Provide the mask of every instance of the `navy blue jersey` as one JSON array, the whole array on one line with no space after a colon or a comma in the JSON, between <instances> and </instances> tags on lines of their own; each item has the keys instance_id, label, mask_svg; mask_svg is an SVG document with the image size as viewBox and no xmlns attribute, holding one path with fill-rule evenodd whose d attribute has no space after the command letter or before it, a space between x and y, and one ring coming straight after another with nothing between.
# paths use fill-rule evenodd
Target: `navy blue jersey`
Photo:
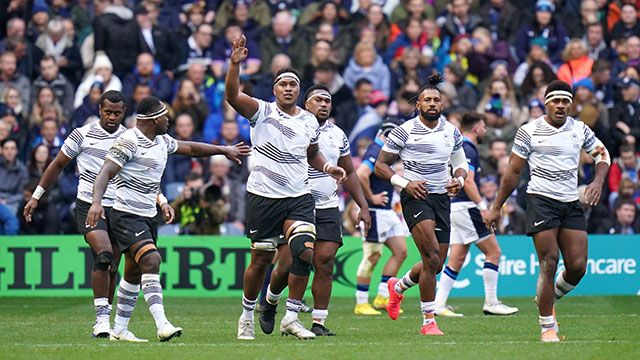
<instances>
[{"instance_id":1,"label":"navy blue jersey","mask_svg":"<svg viewBox=\"0 0 640 360\"><path fill-rule=\"evenodd\" d=\"M386 191L390 200L394 191L394 186L387 182L379 178L373 173L375 162L384 144L380 139L376 137L375 141L368 147L363 157L363 164L365 164L371 169L372 173L369 178L371 191L374 195ZM387 209L391 209L391 201L387 202L386 206L373 205L367 198L369 208Z\"/></svg>"},{"instance_id":2,"label":"navy blue jersey","mask_svg":"<svg viewBox=\"0 0 640 360\"><path fill-rule=\"evenodd\" d=\"M467 138L463 138L463 147L467 161L469 169L470 170L474 171L474 181L479 187L480 181L480 161L477 149L475 145ZM467 195L463 187L460 191L457 196L452 199L452 202L472 201Z\"/></svg>"}]
</instances>

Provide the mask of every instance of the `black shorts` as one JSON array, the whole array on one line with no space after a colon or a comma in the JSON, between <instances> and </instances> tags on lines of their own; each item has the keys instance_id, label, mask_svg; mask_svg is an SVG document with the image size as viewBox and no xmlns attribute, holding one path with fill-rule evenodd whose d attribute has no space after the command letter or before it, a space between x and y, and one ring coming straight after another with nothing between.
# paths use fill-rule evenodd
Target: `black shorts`
<instances>
[{"instance_id":1,"label":"black shorts","mask_svg":"<svg viewBox=\"0 0 640 360\"><path fill-rule=\"evenodd\" d=\"M86 236L90 232L96 230L102 230L107 232L110 238L111 242L115 242L112 236L111 219L110 220L112 207L103 207L105 214L106 220L101 218L101 216L98 220L98 225L94 228L88 228L86 225L86 220L88 212L92 204L76 198L75 214L76 224L77 229L79 233Z\"/></svg>"},{"instance_id":2,"label":"black shorts","mask_svg":"<svg viewBox=\"0 0 640 360\"><path fill-rule=\"evenodd\" d=\"M150 239L157 243L157 217L145 217L113 209L111 212L111 220L113 235L122 252L126 251L131 246L141 241Z\"/></svg>"},{"instance_id":3,"label":"black shorts","mask_svg":"<svg viewBox=\"0 0 640 360\"><path fill-rule=\"evenodd\" d=\"M450 231L450 218L451 198L446 194L428 194L425 200L416 199L403 190L400 195L403 214L405 220L410 230L418 223L425 220L431 220L435 221L435 231L438 243L449 243Z\"/></svg>"},{"instance_id":4,"label":"black shorts","mask_svg":"<svg viewBox=\"0 0 640 360\"><path fill-rule=\"evenodd\" d=\"M282 234L285 220L295 220L304 221L313 224L315 221L315 203L311 194L307 194L293 198L269 198L254 194L248 192L246 207L246 235L253 241L262 240L277 237Z\"/></svg>"},{"instance_id":5,"label":"black shorts","mask_svg":"<svg viewBox=\"0 0 640 360\"><path fill-rule=\"evenodd\" d=\"M341 218L340 212L338 208L329 208L327 209L316 209L316 215L315 219L316 229L316 240L338 242L341 247L343 243L342 239Z\"/></svg>"},{"instance_id":6,"label":"black shorts","mask_svg":"<svg viewBox=\"0 0 640 360\"><path fill-rule=\"evenodd\" d=\"M534 194L526 194L526 235L531 236L538 232L551 229L558 227L568 229L586 231L586 219L582 208L578 200L570 202L564 202L540 195Z\"/></svg>"}]
</instances>

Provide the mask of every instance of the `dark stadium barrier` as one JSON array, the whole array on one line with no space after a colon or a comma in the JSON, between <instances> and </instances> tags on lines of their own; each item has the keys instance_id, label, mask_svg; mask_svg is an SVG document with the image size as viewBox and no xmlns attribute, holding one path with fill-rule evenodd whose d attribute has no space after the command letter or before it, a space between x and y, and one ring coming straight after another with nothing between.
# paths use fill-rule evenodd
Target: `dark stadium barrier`
<instances>
[{"instance_id":1,"label":"dark stadium barrier","mask_svg":"<svg viewBox=\"0 0 640 360\"><path fill-rule=\"evenodd\" d=\"M0 240L0 296L91 296L90 273L93 266L91 252L81 236L2 236ZM250 260L249 241L242 237L173 236L160 238L158 246L163 258L161 267L162 283L167 296L224 296L241 297L243 272ZM640 259L640 236L591 235L589 239L589 256L587 273L580 285L572 294L595 295L614 294L640 294L640 277L637 272ZM499 296L534 296L538 265L531 239L524 236L500 236L498 240L504 252L500 263ZM347 237L337 255L333 291L333 296L346 297L354 296L356 271L361 259L361 242L359 238ZM451 296L483 296L482 270L484 255L473 245L454 287ZM401 270L400 276L420 258L411 239L407 239L409 255ZM389 251L385 250L371 281L372 297L376 291L384 261L389 257ZM417 296L419 292L415 289L407 292L406 296Z\"/></svg>"}]
</instances>

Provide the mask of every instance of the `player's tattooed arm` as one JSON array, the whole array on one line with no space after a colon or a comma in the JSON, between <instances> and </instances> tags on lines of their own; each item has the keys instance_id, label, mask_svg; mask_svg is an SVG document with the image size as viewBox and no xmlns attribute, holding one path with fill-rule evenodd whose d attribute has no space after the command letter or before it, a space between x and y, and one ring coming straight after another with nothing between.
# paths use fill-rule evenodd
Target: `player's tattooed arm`
<instances>
[{"instance_id":1,"label":"player's tattooed arm","mask_svg":"<svg viewBox=\"0 0 640 360\"><path fill-rule=\"evenodd\" d=\"M426 199L428 192L425 185L426 181L410 181L395 173L391 167L391 166L398 158L398 154L386 151L382 149L379 154L374 167L374 171L375 175L384 180L391 183L392 185L401 187L410 195L417 199Z\"/></svg>"},{"instance_id":2,"label":"player's tattooed arm","mask_svg":"<svg viewBox=\"0 0 640 360\"><path fill-rule=\"evenodd\" d=\"M374 174L385 181L389 182L391 177L396 174L391 168L391 165L395 163L398 158L398 154L396 154L382 150L379 154L374 166Z\"/></svg>"}]
</instances>

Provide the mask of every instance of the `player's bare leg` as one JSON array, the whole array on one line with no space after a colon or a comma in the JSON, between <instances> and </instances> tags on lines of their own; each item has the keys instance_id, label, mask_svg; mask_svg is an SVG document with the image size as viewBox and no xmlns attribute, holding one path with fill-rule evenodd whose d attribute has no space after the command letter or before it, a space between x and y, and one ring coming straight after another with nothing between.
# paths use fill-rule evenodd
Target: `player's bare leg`
<instances>
[{"instance_id":1,"label":"player's bare leg","mask_svg":"<svg viewBox=\"0 0 640 360\"><path fill-rule=\"evenodd\" d=\"M94 266L91 275L92 286L94 297L94 306L96 314L96 319L93 332L94 337L104 338L109 337L110 329L110 322L111 305L113 298L113 294L110 290L111 286L111 272L113 268L117 269L118 262L114 264L114 259L119 259L120 255L119 248L111 243L107 232L103 230L93 230L86 234L85 237L92 250L94 257Z\"/></svg>"},{"instance_id":2,"label":"player's bare leg","mask_svg":"<svg viewBox=\"0 0 640 360\"><path fill-rule=\"evenodd\" d=\"M537 253L540 271L538 279L536 292L537 296L537 303L539 311L539 319L542 334L541 341L550 342L560 341L557 334L558 330L554 314L555 291L554 280L559 258L558 236L559 230L558 228L537 232L533 236L534 244Z\"/></svg>"},{"instance_id":3,"label":"player's bare leg","mask_svg":"<svg viewBox=\"0 0 640 360\"><path fill-rule=\"evenodd\" d=\"M391 250L392 254L385 264L382 273L381 281L378 288L378 294L374 300L373 303L374 308L379 309L385 309L389 300L388 280L393 277L396 277L399 270L407 256L407 245L404 237L394 237L388 238L385 245ZM399 313L403 313L401 309Z\"/></svg>"},{"instance_id":4,"label":"player's bare leg","mask_svg":"<svg viewBox=\"0 0 640 360\"><path fill-rule=\"evenodd\" d=\"M422 267L419 280L419 284L421 301L421 307L423 315L423 326L421 330L421 334L438 335L444 335L438 328L435 321L435 306L436 276L440 271L446 258L448 243L443 244L439 244L435 232L435 222L432 220L424 220L415 225L411 231L416 245L421 255L422 261Z\"/></svg>"},{"instance_id":5,"label":"player's bare leg","mask_svg":"<svg viewBox=\"0 0 640 360\"><path fill-rule=\"evenodd\" d=\"M335 260L335 256L340 246L339 242L318 240L315 244L313 264L315 270L312 285L312 290L314 301L314 309L312 313L313 323L311 331L317 335L330 336L336 335L325 327L325 321L328 315L328 307L330 300L332 288L332 279Z\"/></svg>"}]
</instances>

